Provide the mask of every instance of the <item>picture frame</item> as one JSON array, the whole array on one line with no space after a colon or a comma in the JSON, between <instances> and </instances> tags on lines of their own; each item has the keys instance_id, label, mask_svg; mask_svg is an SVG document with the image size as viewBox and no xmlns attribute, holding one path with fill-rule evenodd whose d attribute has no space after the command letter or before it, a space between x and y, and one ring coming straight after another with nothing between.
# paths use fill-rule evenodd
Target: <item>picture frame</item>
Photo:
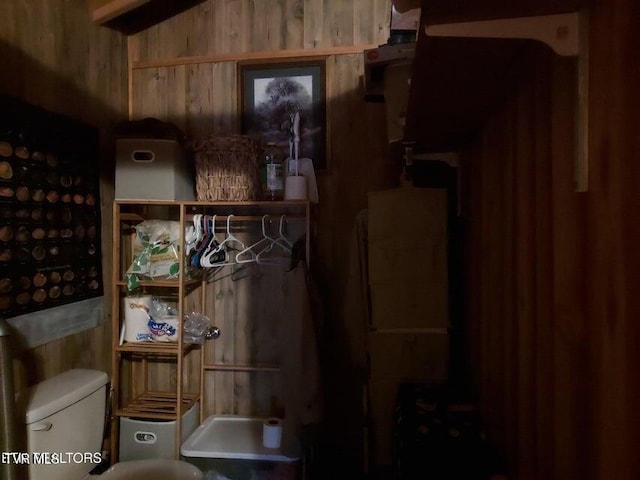
<instances>
[{"instance_id":1,"label":"picture frame","mask_svg":"<svg viewBox=\"0 0 640 480\"><path fill-rule=\"evenodd\" d=\"M283 60L279 59L239 62L237 74L238 82L238 109L240 121L240 133L254 138L263 146L273 141L286 159L294 146L292 131L293 114L297 111L299 115L299 151L298 158L311 158L316 172L328 171L329 165L329 130L326 100L326 58L321 58Z\"/></svg>"}]
</instances>

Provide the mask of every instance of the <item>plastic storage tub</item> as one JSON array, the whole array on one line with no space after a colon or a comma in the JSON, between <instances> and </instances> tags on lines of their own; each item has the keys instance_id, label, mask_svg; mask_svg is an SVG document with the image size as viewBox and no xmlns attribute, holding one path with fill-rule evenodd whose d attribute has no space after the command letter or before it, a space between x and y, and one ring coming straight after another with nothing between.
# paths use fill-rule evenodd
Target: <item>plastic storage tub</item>
<instances>
[{"instance_id":1,"label":"plastic storage tub","mask_svg":"<svg viewBox=\"0 0 640 480\"><path fill-rule=\"evenodd\" d=\"M115 199L140 200L154 199L161 200L195 200L195 172L179 143L174 140L152 139L117 139L116 145Z\"/></svg>"},{"instance_id":2,"label":"plastic storage tub","mask_svg":"<svg viewBox=\"0 0 640 480\"><path fill-rule=\"evenodd\" d=\"M141 419L126 417L121 417L120 422L120 442L119 457L120 461L151 459L175 459L175 435L176 421L169 421ZM199 404L195 403L184 415L182 421L182 442L197 428L199 418Z\"/></svg>"},{"instance_id":3,"label":"plastic storage tub","mask_svg":"<svg viewBox=\"0 0 640 480\"><path fill-rule=\"evenodd\" d=\"M246 417L227 415L215 415L210 417L196 429L182 446L181 453L184 460L194 465L203 471L205 480L267 480L275 478L279 480L292 480L300 478L300 456L287 456L279 449L264 447L262 439L263 418Z\"/></svg>"}]
</instances>

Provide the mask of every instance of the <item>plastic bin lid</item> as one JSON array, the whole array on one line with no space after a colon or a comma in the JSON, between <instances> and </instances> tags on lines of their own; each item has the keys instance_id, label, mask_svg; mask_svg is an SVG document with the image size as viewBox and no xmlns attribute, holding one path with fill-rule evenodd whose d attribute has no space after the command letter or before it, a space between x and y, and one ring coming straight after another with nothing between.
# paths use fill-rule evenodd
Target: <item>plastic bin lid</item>
<instances>
[{"instance_id":1,"label":"plastic bin lid","mask_svg":"<svg viewBox=\"0 0 640 480\"><path fill-rule=\"evenodd\" d=\"M28 402L26 412L26 423L30 424L41 420L75 403L101 388L108 383L108 375L104 372L86 369L72 369L33 386L29 391Z\"/></svg>"},{"instance_id":2,"label":"plastic bin lid","mask_svg":"<svg viewBox=\"0 0 640 480\"><path fill-rule=\"evenodd\" d=\"M232 415L215 415L210 417L195 430L181 447L181 455L190 458L207 458L230 459L261 460L279 462L293 462L300 460L298 456L287 456L279 449L268 448L263 446L262 437L264 418L244 417Z\"/></svg>"}]
</instances>

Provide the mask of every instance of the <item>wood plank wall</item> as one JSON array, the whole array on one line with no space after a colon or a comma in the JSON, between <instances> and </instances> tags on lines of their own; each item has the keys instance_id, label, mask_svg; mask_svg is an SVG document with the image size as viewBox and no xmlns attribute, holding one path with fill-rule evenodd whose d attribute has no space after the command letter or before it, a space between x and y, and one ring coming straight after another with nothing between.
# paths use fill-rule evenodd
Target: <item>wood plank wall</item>
<instances>
[{"instance_id":1,"label":"wood plank wall","mask_svg":"<svg viewBox=\"0 0 640 480\"><path fill-rule=\"evenodd\" d=\"M633 19L640 18L640 4L633 0L596 0L591 8L590 161L589 192L578 194L573 192L575 61L555 58L541 47L530 52L521 82L500 111L491 120L472 149L465 154L465 214L468 220L467 311L473 380L489 425L490 436L507 459L511 479L640 479L638 456L640 417L637 412L640 389L637 378L640 298L637 294L640 230L635 218L640 205L637 183L640 171L637 156L640 146L638 82L640 78L639 62L633 62L639 31Z\"/></svg>"},{"instance_id":2,"label":"wood plank wall","mask_svg":"<svg viewBox=\"0 0 640 480\"><path fill-rule=\"evenodd\" d=\"M106 141L106 130L125 113L127 95L126 40L121 34L95 25L91 21L89 9L85 2L61 0L5 0L0 3L0 56L4 73L0 77L0 91L51 111L70 116L101 128ZM109 370L110 318L110 291L105 287L105 324L94 329L64 338L22 353L17 384L32 384L71 368L80 367ZM103 143L101 198L103 217L102 229L103 239L111 239L111 203L113 196L113 161L106 143ZM111 254L109 244L103 241L103 273L106 280L111 277Z\"/></svg>"},{"instance_id":3,"label":"wood plank wall","mask_svg":"<svg viewBox=\"0 0 640 480\"><path fill-rule=\"evenodd\" d=\"M149 62L191 56L379 44L387 42L390 4L387 0L349 0L337 2L327 2L320 0L235 0L222 2L210 0L194 8L130 38L130 57L133 62ZM318 243L316 252L322 281L331 292L332 305L336 305L344 284L346 251L344 242L333 242L331 238L343 238L351 228L357 211L366 206L366 191L383 187L389 183L389 170L386 158L386 140L383 105L364 103L362 87L364 68L361 54L329 56L328 60L328 98L331 134L330 172L321 174L318 179L321 202L317 210ZM155 116L175 123L191 136L234 133L237 129L236 70L235 61L182 65L134 70L132 77L132 118Z\"/></svg>"},{"instance_id":4,"label":"wood plank wall","mask_svg":"<svg viewBox=\"0 0 640 480\"><path fill-rule=\"evenodd\" d=\"M130 38L129 54L132 64L156 62L158 67L132 70L130 104L133 119L152 116L175 123L191 136L235 133L237 128L236 85L236 66L234 61L215 62L181 65L173 60L195 56L238 54L257 52L356 46L385 43L389 34L389 0L231 0L227 1L209 0L194 8ZM318 175L320 203L316 208L312 254L315 278L325 304L325 322L322 339L324 368L331 391L327 392L327 418L337 418L331 414L344 415L344 384L354 380L344 377L347 349L341 305L346 280L349 243L356 213L367 206L367 191L388 188L396 183L396 174L387 158L386 131L384 104L364 103L363 80L364 69L362 53L332 56L327 58L331 158L329 171ZM230 400L217 396L216 405L230 404ZM172 66L162 66L163 60L171 60Z\"/></svg>"}]
</instances>

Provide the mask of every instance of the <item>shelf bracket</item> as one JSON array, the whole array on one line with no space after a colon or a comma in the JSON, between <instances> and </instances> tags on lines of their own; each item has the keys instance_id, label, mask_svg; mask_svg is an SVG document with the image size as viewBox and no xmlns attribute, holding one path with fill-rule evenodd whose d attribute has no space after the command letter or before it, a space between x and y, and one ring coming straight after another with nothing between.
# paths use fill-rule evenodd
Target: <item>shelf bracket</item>
<instances>
[{"instance_id":1,"label":"shelf bracket","mask_svg":"<svg viewBox=\"0 0 640 480\"><path fill-rule=\"evenodd\" d=\"M546 44L558 55L563 56L576 57L578 66L577 79L576 130L576 157L574 161L574 191L579 192L586 192L588 188L588 145L589 117L588 113L589 87L588 11L584 9L579 12L538 16L523 17L478 21L429 25L425 26L425 34L432 37L452 37L510 39L526 39L539 41Z\"/></svg>"}]
</instances>

